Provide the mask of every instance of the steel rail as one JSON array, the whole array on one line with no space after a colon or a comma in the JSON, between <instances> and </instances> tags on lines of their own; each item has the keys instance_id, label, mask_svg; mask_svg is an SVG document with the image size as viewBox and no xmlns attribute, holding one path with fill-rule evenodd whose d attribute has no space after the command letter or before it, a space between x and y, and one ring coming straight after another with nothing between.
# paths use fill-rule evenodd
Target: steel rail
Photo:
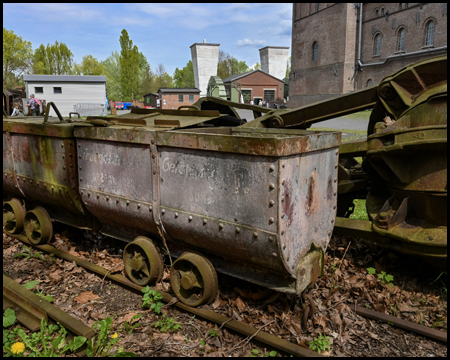
<instances>
[{"instance_id":1,"label":"steel rail","mask_svg":"<svg viewBox=\"0 0 450 360\"><path fill-rule=\"evenodd\" d=\"M253 336L254 340L261 342L271 347L294 356L305 357L320 357L324 356L283 339L277 337L254 327L203 308L192 308L178 301L172 305L204 319L217 324L245 336L249 337ZM55 255L68 261L73 261L78 265L92 272L121 284L141 294L142 287L132 282L122 275L110 274L108 270L88 261L48 245L35 245L29 242L25 235L17 235L15 234L11 236L25 243L41 250ZM176 299L166 292L161 292L163 297L163 301L168 303Z\"/></svg>"}]
</instances>

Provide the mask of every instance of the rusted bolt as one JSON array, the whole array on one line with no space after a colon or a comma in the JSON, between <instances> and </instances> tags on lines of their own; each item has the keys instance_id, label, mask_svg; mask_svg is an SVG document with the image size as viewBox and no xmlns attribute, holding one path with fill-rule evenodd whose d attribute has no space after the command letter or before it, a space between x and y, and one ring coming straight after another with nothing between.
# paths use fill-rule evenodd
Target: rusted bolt
<instances>
[{"instance_id":1,"label":"rusted bolt","mask_svg":"<svg viewBox=\"0 0 450 360\"><path fill-rule=\"evenodd\" d=\"M270 165L269 169L272 173L275 169L274 165Z\"/></svg>"},{"instance_id":2,"label":"rusted bolt","mask_svg":"<svg viewBox=\"0 0 450 360\"><path fill-rule=\"evenodd\" d=\"M273 223L274 222L274 218L272 217L269 218L269 223Z\"/></svg>"},{"instance_id":3,"label":"rusted bolt","mask_svg":"<svg viewBox=\"0 0 450 360\"><path fill-rule=\"evenodd\" d=\"M258 237L258 233L256 232L254 232L253 235L253 237L257 238Z\"/></svg>"},{"instance_id":4,"label":"rusted bolt","mask_svg":"<svg viewBox=\"0 0 450 360\"><path fill-rule=\"evenodd\" d=\"M236 233L240 233L241 231L242 230L238 227L236 227L235 231L236 229Z\"/></svg>"},{"instance_id":5,"label":"rusted bolt","mask_svg":"<svg viewBox=\"0 0 450 360\"><path fill-rule=\"evenodd\" d=\"M175 212L175 217L176 219L179 215L178 212Z\"/></svg>"},{"instance_id":6,"label":"rusted bolt","mask_svg":"<svg viewBox=\"0 0 450 360\"><path fill-rule=\"evenodd\" d=\"M379 214L378 225L379 227L383 228L387 228L387 225L390 219L390 217L388 213L386 212L382 212Z\"/></svg>"},{"instance_id":7,"label":"rusted bolt","mask_svg":"<svg viewBox=\"0 0 450 360\"><path fill-rule=\"evenodd\" d=\"M192 216L189 216L188 220L189 218L189 221L192 221L193 217L192 219Z\"/></svg>"},{"instance_id":8,"label":"rusted bolt","mask_svg":"<svg viewBox=\"0 0 450 360\"><path fill-rule=\"evenodd\" d=\"M272 200L270 200L269 203L270 206L273 206L274 205L274 201Z\"/></svg>"},{"instance_id":9,"label":"rusted bolt","mask_svg":"<svg viewBox=\"0 0 450 360\"><path fill-rule=\"evenodd\" d=\"M224 226L223 225L222 223L219 223L219 229L222 230Z\"/></svg>"},{"instance_id":10,"label":"rusted bolt","mask_svg":"<svg viewBox=\"0 0 450 360\"><path fill-rule=\"evenodd\" d=\"M203 219L203 224L207 224L207 219Z\"/></svg>"},{"instance_id":11,"label":"rusted bolt","mask_svg":"<svg viewBox=\"0 0 450 360\"><path fill-rule=\"evenodd\" d=\"M381 212L379 218L381 220L387 220L388 218L389 217L387 212Z\"/></svg>"},{"instance_id":12,"label":"rusted bolt","mask_svg":"<svg viewBox=\"0 0 450 360\"><path fill-rule=\"evenodd\" d=\"M162 211L162 214L165 214L166 210L165 212L165 209L162 209L161 213Z\"/></svg>"},{"instance_id":13,"label":"rusted bolt","mask_svg":"<svg viewBox=\"0 0 450 360\"><path fill-rule=\"evenodd\" d=\"M276 186L272 183L270 183L269 187L271 188L269 189L274 189L275 187Z\"/></svg>"}]
</instances>

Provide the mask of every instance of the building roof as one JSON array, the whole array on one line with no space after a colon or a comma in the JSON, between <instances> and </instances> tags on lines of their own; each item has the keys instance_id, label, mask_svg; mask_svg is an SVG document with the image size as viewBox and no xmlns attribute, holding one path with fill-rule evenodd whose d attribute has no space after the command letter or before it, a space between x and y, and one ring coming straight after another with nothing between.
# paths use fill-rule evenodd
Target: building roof
<instances>
[{"instance_id":1,"label":"building roof","mask_svg":"<svg viewBox=\"0 0 450 360\"><path fill-rule=\"evenodd\" d=\"M260 72L277 80L281 82L283 82L283 80L281 80L259 69L255 69L257 70L250 71L245 73L233 75L224 79L223 80L224 83L230 83L247 76L253 73Z\"/></svg>"},{"instance_id":2,"label":"building roof","mask_svg":"<svg viewBox=\"0 0 450 360\"><path fill-rule=\"evenodd\" d=\"M96 76L74 75L23 75L23 80L30 82L106 82L106 76Z\"/></svg>"},{"instance_id":3,"label":"building roof","mask_svg":"<svg viewBox=\"0 0 450 360\"><path fill-rule=\"evenodd\" d=\"M158 94L159 92L164 93L188 93L186 92L195 93L200 93L200 90L196 88L159 88L158 90Z\"/></svg>"},{"instance_id":4,"label":"building roof","mask_svg":"<svg viewBox=\"0 0 450 360\"><path fill-rule=\"evenodd\" d=\"M159 97L160 96L156 93L147 93L149 94L145 94L144 97L152 95L155 96Z\"/></svg>"}]
</instances>

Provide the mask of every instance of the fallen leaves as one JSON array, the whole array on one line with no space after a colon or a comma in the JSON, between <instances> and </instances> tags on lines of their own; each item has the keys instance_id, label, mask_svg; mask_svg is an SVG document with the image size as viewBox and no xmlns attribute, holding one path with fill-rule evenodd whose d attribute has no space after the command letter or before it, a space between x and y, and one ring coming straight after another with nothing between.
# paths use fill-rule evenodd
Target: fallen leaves
<instances>
[{"instance_id":1,"label":"fallen leaves","mask_svg":"<svg viewBox=\"0 0 450 360\"><path fill-rule=\"evenodd\" d=\"M85 304L89 302L100 298L101 297L95 294L91 291L86 291L88 292L84 292L74 298L75 301L80 304Z\"/></svg>"}]
</instances>

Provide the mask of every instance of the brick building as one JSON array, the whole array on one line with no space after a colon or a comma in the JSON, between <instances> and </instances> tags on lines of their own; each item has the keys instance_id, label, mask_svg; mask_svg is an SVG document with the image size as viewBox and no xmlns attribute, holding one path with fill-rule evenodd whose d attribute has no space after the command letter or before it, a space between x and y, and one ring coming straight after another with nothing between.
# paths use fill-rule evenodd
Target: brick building
<instances>
[{"instance_id":1,"label":"brick building","mask_svg":"<svg viewBox=\"0 0 450 360\"><path fill-rule=\"evenodd\" d=\"M191 105L199 99L200 95L200 90L196 88L161 88L157 90L160 102L160 107L163 109L176 109L181 106L186 106Z\"/></svg>"},{"instance_id":2,"label":"brick building","mask_svg":"<svg viewBox=\"0 0 450 360\"><path fill-rule=\"evenodd\" d=\"M293 16L291 58L291 71L289 79L289 99L288 106L292 108L323 100L379 83L384 77L412 63L447 53L447 5L442 3L294 3L293 8Z\"/></svg>"},{"instance_id":3,"label":"brick building","mask_svg":"<svg viewBox=\"0 0 450 360\"><path fill-rule=\"evenodd\" d=\"M284 82L281 80L258 69L241 74L231 76L222 80L225 86L232 84L239 88L240 88L244 103L249 104L252 100L254 104L258 105L260 99L261 101L265 100L270 104L277 102L278 103L282 103L284 98Z\"/></svg>"}]
</instances>

